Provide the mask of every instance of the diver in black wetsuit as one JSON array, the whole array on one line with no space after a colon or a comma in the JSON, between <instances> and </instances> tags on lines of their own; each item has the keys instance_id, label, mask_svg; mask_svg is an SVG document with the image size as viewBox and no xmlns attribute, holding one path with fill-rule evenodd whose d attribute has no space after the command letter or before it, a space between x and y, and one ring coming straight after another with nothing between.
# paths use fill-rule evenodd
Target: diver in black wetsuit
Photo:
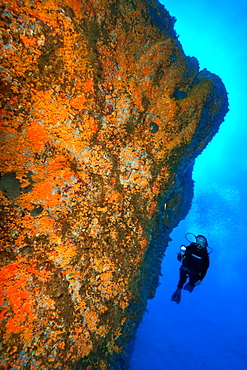
<instances>
[{"instance_id":1,"label":"diver in black wetsuit","mask_svg":"<svg viewBox=\"0 0 247 370\"><path fill-rule=\"evenodd\" d=\"M204 278L207 272L209 265L209 258L207 248L208 245L207 240L203 235L198 235L196 238L196 243L192 242L188 247L182 245L179 253L178 254L177 259L182 262L182 266L180 268L180 276L176 291L172 294L171 300L179 304L181 300L181 291L183 287L190 292L194 291L195 286L198 286ZM189 282L184 286L186 282L187 278L189 278Z\"/></svg>"}]
</instances>

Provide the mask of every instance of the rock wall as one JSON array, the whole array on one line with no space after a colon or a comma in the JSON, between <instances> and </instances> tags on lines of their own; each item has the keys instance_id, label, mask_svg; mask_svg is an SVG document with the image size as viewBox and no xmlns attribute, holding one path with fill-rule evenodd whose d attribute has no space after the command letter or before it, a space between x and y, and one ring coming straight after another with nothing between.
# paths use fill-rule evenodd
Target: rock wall
<instances>
[{"instance_id":1,"label":"rock wall","mask_svg":"<svg viewBox=\"0 0 247 370\"><path fill-rule=\"evenodd\" d=\"M0 21L1 33L1 161L0 165L1 225L0 280L2 293L1 300L1 369L128 369L127 345L133 338L144 311L148 299L153 297L158 283L161 261L169 241L170 232L188 212L193 194L192 171L195 157L202 151L217 131L227 111L227 96L224 86L219 78L205 70L200 72L197 59L185 56L173 28L174 20L156 0L7 0L2 4Z\"/></svg>"}]
</instances>

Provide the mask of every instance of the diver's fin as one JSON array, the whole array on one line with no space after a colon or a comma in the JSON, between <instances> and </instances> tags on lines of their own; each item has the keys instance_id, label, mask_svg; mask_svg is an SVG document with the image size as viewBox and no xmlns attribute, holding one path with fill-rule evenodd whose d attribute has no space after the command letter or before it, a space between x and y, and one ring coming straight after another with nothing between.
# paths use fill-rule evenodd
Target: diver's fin
<instances>
[{"instance_id":1,"label":"diver's fin","mask_svg":"<svg viewBox=\"0 0 247 370\"><path fill-rule=\"evenodd\" d=\"M195 286L192 284L188 282L184 287L184 290L187 290L191 293L194 289Z\"/></svg>"},{"instance_id":2,"label":"diver's fin","mask_svg":"<svg viewBox=\"0 0 247 370\"><path fill-rule=\"evenodd\" d=\"M181 299L181 289L177 288L177 289L173 294L171 298L171 301L173 301L177 303L178 304L180 303Z\"/></svg>"}]
</instances>

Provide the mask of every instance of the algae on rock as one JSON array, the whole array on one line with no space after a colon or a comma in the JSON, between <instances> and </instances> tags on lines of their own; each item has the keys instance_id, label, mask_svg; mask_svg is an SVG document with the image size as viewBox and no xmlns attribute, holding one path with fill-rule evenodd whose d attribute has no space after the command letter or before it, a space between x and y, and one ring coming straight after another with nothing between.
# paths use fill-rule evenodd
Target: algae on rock
<instances>
[{"instance_id":1,"label":"algae on rock","mask_svg":"<svg viewBox=\"0 0 247 370\"><path fill-rule=\"evenodd\" d=\"M2 368L34 369L106 369L110 365L113 370L128 368L126 350L142 317L148 299L154 296L158 282L162 257L169 241L170 232L188 212L193 194L192 171L195 157L202 151L217 131L227 111L228 102L224 85L218 77L205 70L200 72L196 59L185 55L174 31L174 20L156 0L64 0L24 1L9 0L2 5L1 20L2 41L1 96L1 239L1 324Z\"/></svg>"}]
</instances>

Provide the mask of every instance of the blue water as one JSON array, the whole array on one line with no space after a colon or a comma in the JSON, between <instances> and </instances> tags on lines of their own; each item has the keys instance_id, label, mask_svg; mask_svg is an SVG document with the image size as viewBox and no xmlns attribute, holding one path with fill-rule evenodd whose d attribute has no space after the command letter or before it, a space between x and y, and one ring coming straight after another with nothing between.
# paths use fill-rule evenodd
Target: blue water
<instances>
[{"instance_id":1,"label":"blue water","mask_svg":"<svg viewBox=\"0 0 247 370\"><path fill-rule=\"evenodd\" d=\"M176 29L186 54L198 58L201 67L219 75L225 84L229 94L230 110L218 133L196 162L193 177L196 182L195 189L195 196L191 210L186 218L171 234L172 239L163 261L161 283L153 300L149 301L146 313L138 330L131 362L131 370L247 370L247 348L246 344L247 324L247 207L247 153L246 149L247 137L246 92L247 80L246 76L247 50L245 38L247 33L247 1L202 0L198 2L191 0L161 0L163 4L177 20ZM195 288L194 292L183 291L180 305L170 301L178 281L178 271L180 264L176 258L180 245L186 243L183 235L187 232L205 235L214 251L210 256L210 266L207 274L201 285Z\"/></svg>"},{"instance_id":2,"label":"blue water","mask_svg":"<svg viewBox=\"0 0 247 370\"><path fill-rule=\"evenodd\" d=\"M223 221L218 219L217 208L215 203L215 215L209 209L210 218L209 229L205 226L202 231L200 222L206 219L204 210L203 218L198 217L198 206L195 199L191 212L188 216L172 234L172 241L164 259L162 273L161 284L154 299L150 301L147 307L148 312L144 316L142 323L138 331L131 363L131 370L176 370L180 369L193 370L212 369L237 370L245 370L247 366L246 335L247 330L246 263L247 258L246 239L242 239L241 232L243 224L234 224L235 211L231 209ZM207 274L200 286L195 288L194 292L183 291L180 305L169 301L178 281L178 269L180 265L176 258L180 244L186 242L183 235L187 230L198 233L198 228L208 237L211 246L214 250L210 257L211 264Z\"/></svg>"}]
</instances>

